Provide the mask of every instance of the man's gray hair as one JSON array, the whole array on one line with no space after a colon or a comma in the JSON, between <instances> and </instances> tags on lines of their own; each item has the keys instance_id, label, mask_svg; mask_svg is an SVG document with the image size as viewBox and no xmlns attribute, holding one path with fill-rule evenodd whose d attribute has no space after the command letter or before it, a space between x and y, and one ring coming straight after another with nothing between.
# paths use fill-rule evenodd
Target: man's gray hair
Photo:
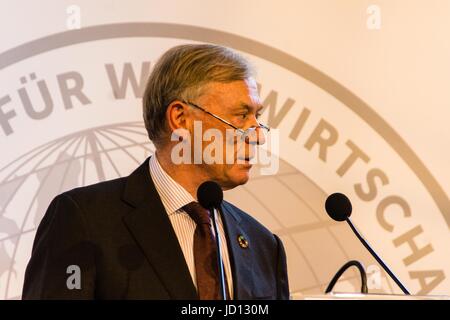
<instances>
[{"instance_id":1,"label":"man's gray hair","mask_svg":"<svg viewBox=\"0 0 450 320\"><path fill-rule=\"evenodd\" d=\"M143 116L148 135L156 147L162 145L165 138L169 134L165 116L168 105L176 100L193 100L201 96L204 85L211 82L220 82L225 83L240 80L245 80L254 76L254 70L252 66L244 57L230 49L216 45L206 44L186 44L174 47L163 54L154 67L149 77L143 98Z\"/></svg>"}]
</instances>

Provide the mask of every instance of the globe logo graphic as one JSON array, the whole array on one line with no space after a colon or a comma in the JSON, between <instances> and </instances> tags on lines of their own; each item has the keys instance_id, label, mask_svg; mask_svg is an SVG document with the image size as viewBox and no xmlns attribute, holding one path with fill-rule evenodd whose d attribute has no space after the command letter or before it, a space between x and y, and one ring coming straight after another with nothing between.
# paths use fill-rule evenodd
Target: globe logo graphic
<instances>
[{"instance_id":1,"label":"globe logo graphic","mask_svg":"<svg viewBox=\"0 0 450 320\"><path fill-rule=\"evenodd\" d=\"M32 244L36 230L51 200L58 194L76 187L116 178L130 174L147 156L153 153L153 145L148 139L146 130L142 122L132 122L105 126L86 130L72 134L47 143L32 150L0 169L0 297L7 299L20 298L24 272L31 253Z\"/></svg>"},{"instance_id":2,"label":"globe logo graphic","mask_svg":"<svg viewBox=\"0 0 450 320\"><path fill-rule=\"evenodd\" d=\"M282 239L286 251L288 267L290 292L301 296L324 294L331 279L342 265L351 260L358 260L366 267L370 293L390 293L399 292L395 284L356 238L346 223L339 223L329 218L324 209L324 204L328 194L308 177L286 161L279 159L279 170L277 174L269 176L259 175L260 170L256 167L252 169L252 176L248 183L238 188L225 192L226 200L238 204L240 208L251 214ZM361 287L359 271L350 269L340 278L335 287L336 291L347 292L359 292Z\"/></svg>"},{"instance_id":3,"label":"globe logo graphic","mask_svg":"<svg viewBox=\"0 0 450 320\"><path fill-rule=\"evenodd\" d=\"M35 148L0 169L0 298L9 299L20 299L25 269L29 259L36 230L51 200L58 194L73 188L128 175L150 155L155 151L153 145L148 139L146 130L143 122L128 122L93 128L65 136ZM306 294L322 294L331 278L341 265L352 259L358 259L367 266L375 264L374 260L364 250L344 224L339 224L329 219L322 208L327 194L307 177L280 158L280 169L276 176L261 176L258 164L252 170L252 177L247 184L226 192L224 198L237 205L249 213L282 238L287 254L291 291ZM348 271L340 284L347 291L357 291L359 286L359 275L353 271ZM383 286L370 292L392 292L392 283L382 274ZM284 200L280 202L281 194Z\"/></svg>"}]
</instances>

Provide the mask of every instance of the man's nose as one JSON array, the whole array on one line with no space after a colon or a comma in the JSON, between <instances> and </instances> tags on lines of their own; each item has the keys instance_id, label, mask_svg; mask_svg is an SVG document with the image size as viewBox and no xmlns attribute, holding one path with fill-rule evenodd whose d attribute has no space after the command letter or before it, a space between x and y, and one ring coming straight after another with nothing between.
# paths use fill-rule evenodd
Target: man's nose
<instances>
[{"instance_id":1,"label":"man's nose","mask_svg":"<svg viewBox=\"0 0 450 320\"><path fill-rule=\"evenodd\" d=\"M265 144L266 140L264 129L258 126L249 132L248 133L245 138L245 142L248 144L255 145L261 145Z\"/></svg>"}]
</instances>

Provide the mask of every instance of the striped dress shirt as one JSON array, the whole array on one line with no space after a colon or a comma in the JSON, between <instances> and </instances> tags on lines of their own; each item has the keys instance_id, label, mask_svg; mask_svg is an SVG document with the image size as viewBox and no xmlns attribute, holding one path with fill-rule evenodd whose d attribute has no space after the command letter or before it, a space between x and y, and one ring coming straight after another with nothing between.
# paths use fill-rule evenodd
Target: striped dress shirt
<instances>
[{"instance_id":1,"label":"striped dress shirt","mask_svg":"<svg viewBox=\"0 0 450 320\"><path fill-rule=\"evenodd\" d=\"M149 166L151 177L174 230L177 237L195 286L197 287L196 275L194 259L194 233L196 228L196 224L188 214L181 208L196 199L179 184L168 175L161 166L158 161L156 155L150 157ZM218 231L220 235L221 243L221 251L224 267L225 274L231 299L233 298L233 286L232 275L226 239L221 217L219 214L216 220L218 225Z\"/></svg>"}]
</instances>

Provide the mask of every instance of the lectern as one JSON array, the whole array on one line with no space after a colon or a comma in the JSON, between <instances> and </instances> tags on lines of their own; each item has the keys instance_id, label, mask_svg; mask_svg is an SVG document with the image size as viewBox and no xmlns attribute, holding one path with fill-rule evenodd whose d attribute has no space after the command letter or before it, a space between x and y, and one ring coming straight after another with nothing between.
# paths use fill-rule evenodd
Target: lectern
<instances>
[{"instance_id":1,"label":"lectern","mask_svg":"<svg viewBox=\"0 0 450 320\"><path fill-rule=\"evenodd\" d=\"M316 295L304 295L298 292L293 292L295 293L291 293L291 300L450 300L450 296L440 295L427 295L423 296L417 295L389 294L370 294L352 293L348 293L332 292L328 294Z\"/></svg>"}]
</instances>

